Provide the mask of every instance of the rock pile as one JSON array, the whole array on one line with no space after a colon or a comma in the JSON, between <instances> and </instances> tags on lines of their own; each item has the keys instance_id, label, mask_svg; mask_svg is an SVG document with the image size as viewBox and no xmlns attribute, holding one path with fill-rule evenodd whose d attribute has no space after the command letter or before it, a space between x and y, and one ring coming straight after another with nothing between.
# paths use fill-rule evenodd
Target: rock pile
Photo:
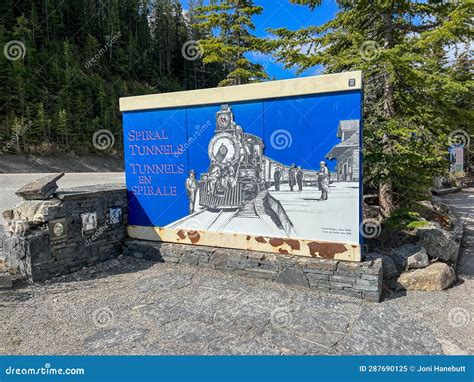
<instances>
[{"instance_id":1,"label":"rock pile","mask_svg":"<svg viewBox=\"0 0 474 382\"><path fill-rule=\"evenodd\" d=\"M417 244L406 244L391 250L388 254L371 253L366 255L365 259L372 259L381 258L385 283L391 288L397 290L408 290L437 291L446 289L455 283L456 279L455 269L461 241L463 228L461 223L448 211L447 212L452 224L452 230L445 229L438 223L431 222L426 227L418 228L416 234Z\"/></svg>"}]
</instances>

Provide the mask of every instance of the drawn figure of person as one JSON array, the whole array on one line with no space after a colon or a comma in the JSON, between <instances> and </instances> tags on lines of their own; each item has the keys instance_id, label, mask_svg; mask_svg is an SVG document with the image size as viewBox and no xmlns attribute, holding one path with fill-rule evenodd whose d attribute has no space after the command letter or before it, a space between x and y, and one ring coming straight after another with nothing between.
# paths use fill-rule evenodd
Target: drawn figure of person
<instances>
[{"instance_id":1,"label":"drawn figure of person","mask_svg":"<svg viewBox=\"0 0 474 382\"><path fill-rule=\"evenodd\" d=\"M328 198L330 179L330 174L326 164L326 162L322 161L320 163L320 170L318 173L318 187L320 191L321 189L321 196L320 200L327 200Z\"/></svg>"},{"instance_id":2,"label":"drawn figure of person","mask_svg":"<svg viewBox=\"0 0 474 382\"><path fill-rule=\"evenodd\" d=\"M190 170L188 178L186 180L185 184L188 198L189 202L189 214L190 214L194 213L196 196L198 187L197 180L196 182L195 174L194 170Z\"/></svg>"},{"instance_id":3,"label":"drawn figure of person","mask_svg":"<svg viewBox=\"0 0 474 382\"><path fill-rule=\"evenodd\" d=\"M277 168L274 173L275 191L280 191L280 186L281 172L279 168Z\"/></svg>"},{"instance_id":4,"label":"drawn figure of person","mask_svg":"<svg viewBox=\"0 0 474 382\"><path fill-rule=\"evenodd\" d=\"M288 172L288 179L290 190L291 191L293 191L294 187L296 184L296 168L295 164L292 164L289 169Z\"/></svg>"},{"instance_id":5,"label":"drawn figure of person","mask_svg":"<svg viewBox=\"0 0 474 382\"><path fill-rule=\"evenodd\" d=\"M223 193L228 189L236 186L237 185L237 181L235 177L235 170L231 167L224 167L222 170L218 184L219 192Z\"/></svg>"},{"instance_id":6,"label":"drawn figure of person","mask_svg":"<svg viewBox=\"0 0 474 382\"><path fill-rule=\"evenodd\" d=\"M303 172L301 166L298 166L296 173L296 179L298 186L298 191L302 191L303 185Z\"/></svg>"},{"instance_id":7,"label":"drawn figure of person","mask_svg":"<svg viewBox=\"0 0 474 382\"><path fill-rule=\"evenodd\" d=\"M88 215L87 214L86 220L86 224L87 230L92 230L96 228L97 227L96 214L92 213Z\"/></svg>"},{"instance_id":8,"label":"drawn figure of person","mask_svg":"<svg viewBox=\"0 0 474 382\"><path fill-rule=\"evenodd\" d=\"M221 170L220 166L215 163L212 163L209 169L209 175L207 185L207 192L212 194L213 196L215 192L216 185L221 176L222 171Z\"/></svg>"}]
</instances>

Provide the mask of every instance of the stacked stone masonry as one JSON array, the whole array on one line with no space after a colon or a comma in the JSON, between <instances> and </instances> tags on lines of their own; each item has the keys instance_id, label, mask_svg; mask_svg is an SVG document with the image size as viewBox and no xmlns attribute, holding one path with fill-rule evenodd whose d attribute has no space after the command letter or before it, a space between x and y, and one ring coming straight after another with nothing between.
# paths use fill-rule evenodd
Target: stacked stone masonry
<instances>
[{"instance_id":1,"label":"stacked stone masonry","mask_svg":"<svg viewBox=\"0 0 474 382\"><path fill-rule=\"evenodd\" d=\"M282 283L307 287L317 290L351 296L370 301L380 301L382 292L382 264L381 259L370 260L358 263L335 260L283 255L249 251L166 243L138 240L126 240L125 245L125 254L139 258L155 261L160 261L198 266L227 271L240 275L266 279Z\"/></svg>"},{"instance_id":2,"label":"stacked stone masonry","mask_svg":"<svg viewBox=\"0 0 474 382\"><path fill-rule=\"evenodd\" d=\"M127 239L126 231L127 219L127 197L125 188L115 185L102 185L60 190L44 200L25 200L7 214L7 218L12 217L9 228L5 234L3 248L8 268L18 272L32 282L41 281L76 271L86 266L113 258L123 253L139 258L155 261L161 261L199 266L232 272L239 275L265 279L286 284L307 287L318 290L346 295L372 301L380 301L382 290L382 263L380 258L358 263L337 260L314 258L219 248ZM95 229L84 232L83 214L94 213ZM112 223L109 215L111 209L121 209L121 221ZM56 228L59 222L60 226L59 232Z\"/></svg>"},{"instance_id":3,"label":"stacked stone masonry","mask_svg":"<svg viewBox=\"0 0 474 382\"><path fill-rule=\"evenodd\" d=\"M42 222L35 224L20 232L6 233L4 238L3 249L8 268L15 270L32 282L48 280L53 277L77 271L86 265L90 265L116 257L122 253L122 242L126 234L127 210L126 192L124 188L111 185L83 187L60 191L55 194L53 199L48 199L49 208ZM81 214L96 213L96 229L90 232L83 232L83 227ZM112 223L109 218L109 212L111 208L120 208L122 213L119 223ZM53 231L57 222L61 223L63 230L62 234L56 236Z\"/></svg>"}]
</instances>

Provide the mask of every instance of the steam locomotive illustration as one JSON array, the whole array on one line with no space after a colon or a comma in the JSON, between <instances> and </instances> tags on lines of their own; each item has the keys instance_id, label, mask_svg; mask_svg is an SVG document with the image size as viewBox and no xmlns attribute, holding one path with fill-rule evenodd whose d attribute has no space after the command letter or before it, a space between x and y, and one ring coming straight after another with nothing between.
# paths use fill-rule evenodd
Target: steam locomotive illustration
<instances>
[{"instance_id":1,"label":"steam locomotive illustration","mask_svg":"<svg viewBox=\"0 0 474 382\"><path fill-rule=\"evenodd\" d=\"M288 175L289 167L264 156L264 143L262 139L254 135L244 132L241 126L236 123L231 108L227 105L222 105L220 110L216 114L216 125L215 134L208 144L208 155L211 162L207 173L202 173L199 182L199 204L203 207L210 209L233 209L242 207L251 200L255 199L260 191L267 189L273 184L273 176L276 170L280 170L282 182L288 181ZM305 170L305 183L317 181L317 172Z\"/></svg>"}]
</instances>

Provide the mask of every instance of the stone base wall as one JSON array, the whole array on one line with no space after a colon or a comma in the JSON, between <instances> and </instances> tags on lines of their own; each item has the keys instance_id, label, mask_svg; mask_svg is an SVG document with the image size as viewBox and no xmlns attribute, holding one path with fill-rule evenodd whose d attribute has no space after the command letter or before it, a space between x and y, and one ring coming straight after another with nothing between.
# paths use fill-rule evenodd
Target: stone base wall
<instances>
[{"instance_id":1,"label":"stone base wall","mask_svg":"<svg viewBox=\"0 0 474 382\"><path fill-rule=\"evenodd\" d=\"M107 260L115 257L122 253L122 247L121 243L126 236L127 210L127 199L126 190L122 187L104 185L83 187L64 190L60 190L51 198L44 201L30 201L21 203L15 208L21 210L24 216L35 216L28 220L24 220L20 230L16 229L6 233L3 242L3 250L8 268L18 272L32 282L40 281L79 270L84 266ZM83 215L94 213L95 229L83 231ZM110 217L110 209L120 209L121 213L120 219ZM35 211L27 211L25 203ZM45 201L49 208L44 209Z\"/></svg>"},{"instance_id":2,"label":"stone base wall","mask_svg":"<svg viewBox=\"0 0 474 382\"><path fill-rule=\"evenodd\" d=\"M148 260L185 264L204 267L232 272L236 274L265 279L286 284L303 286L322 291L346 295L376 302L380 301L382 293L382 280L383 276L381 259L366 261L357 263L344 261L272 254L261 252L252 252L248 251L167 243L139 240L126 240L125 245L126 250L124 254Z\"/></svg>"}]
</instances>

